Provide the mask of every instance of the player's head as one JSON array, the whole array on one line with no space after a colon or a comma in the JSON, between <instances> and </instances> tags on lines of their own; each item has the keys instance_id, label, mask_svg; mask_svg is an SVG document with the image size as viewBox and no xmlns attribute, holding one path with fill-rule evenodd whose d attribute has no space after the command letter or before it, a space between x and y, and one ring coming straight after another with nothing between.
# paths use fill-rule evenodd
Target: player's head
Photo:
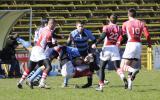
<instances>
[{"instance_id":1,"label":"player's head","mask_svg":"<svg viewBox=\"0 0 160 100\"><path fill-rule=\"evenodd\" d=\"M81 33L83 31L84 27L84 22L82 21L77 21L76 23L76 27L79 33L80 32Z\"/></svg>"},{"instance_id":2,"label":"player's head","mask_svg":"<svg viewBox=\"0 0 160 100\"><path fill-rule=\"evenodd\" d=\"M46 18L42 18L41 21L41 26L44 27L47 25L48 21L48 19Z\"/></svg>"},{"instance_id":3,"label":"player's head","mask_svg":"<svg viewBox=\"0 0 160 100\"><path fill-rule=\"evenodd\" d=\"M52 31L56 26L56 20L53 18L52 18L48 20L48 26Z\"/></svg>"},{"instance_id":4,"label":"player's head","mask_svg":"<svg viewBox=\"0 0 160 100\"><path fill-rule=\"evenodd\" d=\"M116 22L117 24L117 20L118 18L116 14L111 14L109 18L109 20L110 22L115 24Z\"/></svg>"},{"instance_id":5,"label":"player's head","mask_svg":"<svg viewBox=\"0 0 160 100\"><path fill-rule=\"evenodd\" d=\"M131 7L128 11L128 17L134 17L132 18L136 17L136 9L132 8Z\"/></svg>"}]
</instances>

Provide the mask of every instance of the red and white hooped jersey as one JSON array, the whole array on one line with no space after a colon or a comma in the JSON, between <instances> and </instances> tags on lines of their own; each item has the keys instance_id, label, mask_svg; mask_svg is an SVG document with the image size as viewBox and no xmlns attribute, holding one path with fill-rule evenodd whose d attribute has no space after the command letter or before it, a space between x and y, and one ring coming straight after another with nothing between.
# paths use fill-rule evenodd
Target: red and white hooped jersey
<instances>
[{"instance_id":1,"label":"red and white hooped jersey","mask_svg":"<svg viewBox=\"0 0 160 100\"><path fill-rule=\"evenodd\" d=\"M48 29L50 28L46 26L46 27L43 28L41 32L40 37L38 39L36 46L39 46L43 48L44 50L46 48L47 44L47 42L51 42L52 40L52 34L51 36L52 30Z\"/></svg>"},{"instance_id":2,"label":"red and white hooped jersey","mask_svg":"<svg viewBox=\"0 0 160 100\"><path fill-rule=\"evenodd\" d=\"M132 19L130 20L129 20L123 23L122 28L123 34L127 34L128 38L128 42L141 42L142 31L143 33L144 31L144 35L147 37L145 38L148 38L149 35L148 29L147 28L144 23L144 22L141 21L137 19ZM149 42L150 42L150 40L148 41L148 39L146 40Z\"/></svg>"},{"instance_id":3,"label":"red and white hooped jersey","mask_svg":"<svg viewBox=\"0 0 160 100\"><path fill-rule=\"evenodd\" d=\"M109 45L116 45L117 41L119 37L122 33L122 31L120 27L118 25L114 24L111 24L103 26L103 30L102 30L105 34L106 32L106 37L104 42L104 46Z\"/></svg>"}]
</instances>

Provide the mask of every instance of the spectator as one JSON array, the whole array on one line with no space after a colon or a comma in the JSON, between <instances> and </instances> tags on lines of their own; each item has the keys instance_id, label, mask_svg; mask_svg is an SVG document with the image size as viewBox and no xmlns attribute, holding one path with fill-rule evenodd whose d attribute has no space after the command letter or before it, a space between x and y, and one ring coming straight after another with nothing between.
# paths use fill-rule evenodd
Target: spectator
<instances>
[{"instance_id":1,"label":"spectator","mask_svg":"<svg viewBox=\"0 0 160 100\"><path fill-rule=\"evenodd\" d=\"M0 78L5 78L5 72L2 68L0 64Z\"/></svg>"},{"instance_id":2,"label":"spectator","mask_svg":"<svg viewBox=\"0 0 160 100\"><path fill-rule=\"evenodd\" d=\"M17 39L18 35L16 32L16 34L12 34L8 36L7 40L6 45L1 52L0 56L1 55L2 62L6 64L11 64L11 65L8 75L9 78L16 77L20 77L21 76L19 63L18 60L17 60L15 55L16 51L15 50L18 45L18 43L16 39Z\"/></svg>"}]
</instances>

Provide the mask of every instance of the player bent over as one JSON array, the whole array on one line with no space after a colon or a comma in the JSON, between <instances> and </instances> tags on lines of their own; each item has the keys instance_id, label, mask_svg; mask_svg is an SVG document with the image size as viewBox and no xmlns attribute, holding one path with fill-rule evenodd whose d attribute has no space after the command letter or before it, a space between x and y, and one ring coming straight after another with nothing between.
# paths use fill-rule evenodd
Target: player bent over
<instances>
[{"instance_id":1,"label":"player bent over","mask_svg":"<svg viewBox=\"0 0 160 100\"><path fill-rule=\"evenodd\" d=\"M75 61L69 61L65 63L62 67L61 73L63 77L70 79L71 78L77 78L85 76L92 76L93 73L92 72L90 69L88 64L86 63L92 62L94 58L93 58L92 54L89 54L84 60L78 57L73 60Z\"/></svg>"},{"instance_id":2,"label":"player bent over","mask_svg":"<svg viewBox=\"0 0 160 100\"><path fill-rule=\"evenodd\" d=\"M31 54L28 69L27 67L23 74L17 85L18 88L22 88L22 85L24 81L29 74L35 67L37 65L41 66L43 65L45 66L45 70L43 72L42 77L40 81L39 87L41 88L45 88L46 84L45 83L46 78L48 73L51 69L51 64L49 60L49 58L48 60L44 52L47 46L49 46L49 48L52 43L52 32L55 28L56 27L56 23L54 19L49 19L48 23L46 27L44 27L43 31L41 31L42 33L40 35L36 44L33 48L31 52ZM31 84L31 88L33 88L32 86Z\"/></svg>"}]
</instances>

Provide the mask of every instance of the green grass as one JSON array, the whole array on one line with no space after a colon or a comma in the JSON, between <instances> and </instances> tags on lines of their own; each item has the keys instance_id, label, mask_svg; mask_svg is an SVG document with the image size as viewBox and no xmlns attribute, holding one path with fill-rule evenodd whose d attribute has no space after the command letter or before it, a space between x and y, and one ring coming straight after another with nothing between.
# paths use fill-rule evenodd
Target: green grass
<instances>
[{"instance_id":1,"label":"green grass","mask_svg":"<svg viewBox=\"0 0 160 100\"><path fill-rule=\"evenodd\" d=\"M114 71L106 72L106 76L110 83L104 88L104 92L99 92L94 90L97 85L98 79L96 75L94 75L93 87L86 89L76 89L74 88L74 84L78 84L82 85L86 82L86 78L72 79L71 79L69 83L69 87L65 88L61 88L62 78L61 76L55 77L49 77L47 81L48 83L52 88L49 90L44 89L40 89L36 87L33 90L28 87L24 84L24 88L19 90L16 86L16 84L19 79L0 79L0 100L159 100L160 96L160 71L149 71L141 70L133 84L133 90L131 91L123 89L123 85L121 81L117 75Z\"/></svg>"}]
</instances>

